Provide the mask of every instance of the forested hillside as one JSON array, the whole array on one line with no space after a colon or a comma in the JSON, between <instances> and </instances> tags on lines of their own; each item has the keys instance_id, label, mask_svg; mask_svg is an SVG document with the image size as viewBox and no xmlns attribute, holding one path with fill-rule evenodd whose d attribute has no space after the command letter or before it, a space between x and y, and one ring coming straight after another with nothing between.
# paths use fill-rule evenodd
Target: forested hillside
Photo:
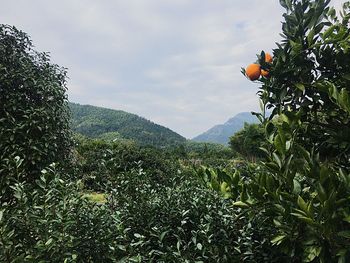
<instances>
[{"instance_id":1,"label":"forested hillside","mask_svg":"<svg viewBox=\"0 0 350 263\"><path fill-rule=\"evenodd\" d=\"M150 145L159 147L173 145L185 142L185 138L166 127L159 125L139 116L127 112L88 105L82 105L75 103L69 103L72 117L71 123L73 131L77 132L89 137L96 138L114 137L120 139L131 139L142 145Z\"/></svg>"}]
</instances>

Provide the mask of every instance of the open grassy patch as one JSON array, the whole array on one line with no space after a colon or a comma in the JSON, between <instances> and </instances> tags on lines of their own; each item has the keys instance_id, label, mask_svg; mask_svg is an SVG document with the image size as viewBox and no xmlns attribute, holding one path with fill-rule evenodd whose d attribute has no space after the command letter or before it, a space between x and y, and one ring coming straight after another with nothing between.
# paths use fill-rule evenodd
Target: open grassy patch
<instances>
[{"instance_id":1,"label":"open grassy patch","mask_svg":"<svg viewBox=\"0 0 350 263\"><path fill-rule=\"evenodd\" d=\"M107 202L106 194L102 193L94 192L91 192L83 194L83 197L87 198L89 201L94 202L99 204L103 204Z\"/></svg>"}]
</instances>

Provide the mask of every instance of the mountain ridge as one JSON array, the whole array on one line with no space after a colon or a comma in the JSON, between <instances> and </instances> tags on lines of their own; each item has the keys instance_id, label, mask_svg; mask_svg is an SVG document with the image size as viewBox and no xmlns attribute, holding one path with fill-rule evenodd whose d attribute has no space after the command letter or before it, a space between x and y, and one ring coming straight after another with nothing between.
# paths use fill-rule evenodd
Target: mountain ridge
<instances>
[{"instance_id":1,"label":"mountain ridge","mask_svg":"<svg viewBox=\"0 0 350 263\"><path fill-rule=\"evenodd\" d=\"M230 118L225 123L216 125L209 129L205 132L192 138L193 141L200 142L212 142L227 145L229 141L229 137L244 127L244 123L257 123L258 119L253 115L249 112L241 112Z\"/></svg>"},{"instance_id":2,"label":"mountain ridge","mask_svg":"<svg viewBox=\"0 0 350 263\"><path fill-rule=\"evenodd\" d=\"M131 139L143 145L150 145L160 147L172 145L185 142L186 138L166 127L155 123L145 118L129 112L102 107L95 106L86 104L86 105L78 104L80 103L69 102L69 107L71 111L71 115L72 119L71 123L71 127L74 131L89 137L94 138L109 137L113 136L117 139Z\"/></svg>"}]
</instances>

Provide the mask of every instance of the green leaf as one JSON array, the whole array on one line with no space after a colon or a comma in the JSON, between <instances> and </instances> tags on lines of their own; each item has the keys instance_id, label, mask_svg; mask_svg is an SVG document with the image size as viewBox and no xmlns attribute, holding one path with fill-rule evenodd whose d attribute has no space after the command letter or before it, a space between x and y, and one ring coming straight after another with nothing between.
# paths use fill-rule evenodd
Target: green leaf
<instances>
[{"instance_id":1,"label":"green leaf","mask_svg":"<svg viewBox=\"0 0 350 263\"><path fill-rule=\"evenodd\" d=\"M211 186L213 189L214 190L218 192L220 191L220 185L216 178L215 177L211 177Z\"/></svg>"},{"instance_id":2,"label":"green leaf","mask_svg":"<svg viewBox=\"0 0 350 263\"><path fill-rule=\"evenodd\" d=\"M350 223L350 216L346 216L348 217L343 218L343 221Z\"/></svg>"},{"instance_id":3,"label":"green leaf","mask_svg":"<svg viewBox=\"0 0 350 263\"><path fill-rule=\"evenodd\" d=\"M306 246L304 250L304 261L302 262L312 262L314 259L320 255L322 248L320 246L316 246L314 245L312 246Z\"/></svg>"},{"instance_id":4,"label":"green leaf","mask_svg":"<svg viewBox=\"0 0 350 263\"><path fill-rule=\"evenodd\" d=\"M333 32L336 26L337 25L333 25L331 26L326 30L325 31L322 35L322 39L324 40L330 36Z\"/></svg>"},{"instance_id":5,"label":"green leaf","mask_svg":"<svg viewBox=\"0 0 350 263\"><path fill-rule=\"evenodd\" d=\"M293 193L297 195L299 195L301 191L301 186L298 180L294 179L293 180Z\"/></svg>"},{"instance_id":6,"label":"green leaf","mask_svg":"<svg viewBox=\"0 0 350 263\"><path fill-rule=\"evenodd\" d=\"M177 248L178 252L180 252L181 242L179 241L177 241Z\"/></svg>"},{"instance_id":7,"label":"green leaf","mask_svg":"<svg viewBox=\"0 0 350 263\"><path fill-rule=\"evenodd\" d=\"M281 227L282 225L283 224L279 221L275 219L273 219L274 224L278 227Z\"/></svg>"},{"instance_id":8,"label":"green leaf","mask_svg":"<svg viewBox=\"0 0 350 263\"><path fill-rule=\"evenodd\" d=\"M295 147L296 145L297 150L309 164L311 161L310 153L303 147L300 145L296 144Z\"/></svg>"},{"instance_id":9,"label":"green leaf","mask_svg":"<svg viewBox=\"0 0 350 263\"><path fill-rule=\"evenodd\" d=\"M137 238L142 238L143 236L138 233L134 233L134 236Z\"/></svg>"},{"instance_id":10,"label":"green leaf","mask_svg":"<svg viewBox=\"0 0 350 263\"><path fill-rule=\"evenodd\" d=\"M301 210L307 213L309 212L308 209L307 203L305 202L303 198L299 195L298 196L297 203Z\"/></svg>"},{"instance_id":11,"label":"green leaf","mask_svg":"<svg viewBox=\"0 0 350 263\"><path fill-rule=\"evenodd\" d=\"M286 143L284 139L282 138L284 137L280 135L282 134L278 134L275 138L274 141L274 145L279 153L281 154L285 154L286 152ZM280 167L282 166L280 165L279 165Z\"/></svg>"},{"instance_id":12,"label":"green leaf","mask_svg":"<svg viewBox=\"0 0 350 263\"><path fill-rule=\"evenodd\" d=\"M271 243L275 245L279 245L286 237L286 235L279 235L275 237L271 240Z\"/></svg>"},{"instance_id":13,"label":"green leaf","mask_svg":"<svg viewBox=\"0 0 350 263\"><path fill-rule=\"evenodd\" d=\"M272 154L275 161L278 165L279 168L283 167L282 166L281 160L280 159L276 153L274 153Z\"/></svg>"},{"instance_id":14,"label":"green leaf","mask_svg":"<svg viewBox=\"0 0 350 263\"><path fill-rule=\"evenodd\" d=\"M272 134L274 131L274 124L272 122L268 122L265 127L265 132L266 132L268 136Z\"/></svg>"},{"instance_id":15,"label":"green leaf","mask_svg":"<svg viewBox=\"0 0 350 263\"><path fill-rule=\"evenodd\" d=\"M307 42L309 46L312 46L314 43L315 30L312 28L309 33L307 37Z\"/></svg>"},{"instance_id":16,"label":"green leaf","mask_svg":"<svg viewBox=\"0 0 350 263\"><path fill-rule=\"evenodd\" d=\"M342 231L338 232L338 234L339 236L344 237L348 239L350 239L350 231Z\"/></svg>"},{"instance_id":17,"label":"green leaf","mask_svg":"<svg viewBox=\"0 0 350 263\"><path fill-rule=\"evenodd\" d=\"M305 215L304 215L300 213L291 213L291 215L295 216L300 220L308 224L313 225L314 225L315 222L310 218Z\"/></svg>"},{"instance_id":18,"label":"green leaf","mask_svg":"<svg viewBox=\"0 0 350 263\"><path fill-rule=\"evenodd\" d=\"M168 230L163 232L162 232L159 239L160 239L161 243L162 241L163 240L165 236L169 231Z\"/></svg>"},{"instance_id":19,"label":"green leaf","mask_svg":"<svg viewBox=\"0 0 350 263\"><path fill-rule=\"evenodd\" d=\"M350 98L349 94L345 88L341 89L341 90L339 94L339 102L343 109L347 111L349 114L350 112Z\"/></svg>"},{"instance_id":20,"label":"green leaf","mask_svg":"<svg viewBox=\"0 0 350 263\"><path fill-rule=\"evenodd\" d=\"M117 245L117 248L123 251L124 251L128 250L126 248L126 246L122 245Z\"/></svg>"},{"instance_id":21,"label":"green leaf","mask_svg":"<svg viewBox=\"0 0 350 263\"><path fill-rule=\"evenodd\" d=\"M300 83L295 84L295 86L300 90L304 92L305 91L305 87L304 84Z\"/></svg>"},{"instance_id":22,"label":"green leaf","mask_svg":"<svg viewBox=\"0 0 350 263\"><path fill-rule=\"evenodd\" d=\"M237 202L233 202L232 205L235 206L243 208L246 208L250 206L246 203L241 201L235 201Z\"/></svg>"},{"instance_id":23,"label":"green leaf","mask_svg":"<svg viewBox=\"0 0 350 263\"><path fill-rule=\"evenodd\" d=\"M46 241L45 246L51 245L50 244L54 241L52 240L54 239L50 238Z\"/></svg>"},{"instance_id":24,"label":"green leaf","mask_svg":"<svg viewBox=\"0 0 350 263\"><path fill-rule=\"evenodd\" d=\"M316 185L316 186L318 197L321 202L322 203L326 201L327 199L327 195L324 188L320 182L319 181Z\"/></svg>"},{"instance_id":25,"label":"green leaf","mask_svg":"<svg viewBox=\"0 0 350 263\"><path fill-rule=\"evenodd\" d=\"M350 73L349 73L342 75L343 78L347 80L350 80Z\"/></svg>"}]
</instances>

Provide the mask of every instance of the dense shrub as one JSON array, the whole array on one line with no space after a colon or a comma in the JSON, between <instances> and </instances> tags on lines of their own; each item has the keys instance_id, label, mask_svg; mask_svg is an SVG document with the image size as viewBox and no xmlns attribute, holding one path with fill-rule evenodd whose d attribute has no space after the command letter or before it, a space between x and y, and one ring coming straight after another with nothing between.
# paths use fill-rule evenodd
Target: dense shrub
<instances>
[{"instance_id":1,"label":"dense shrub","mask_svg":"<svg viewBox=\"0 0 350 263\"><path fill-rule=\"evenodd\" d=\"M140 167L153 177L152 182L165 183L168 177L177 170L176 163L172 156L167 155L163 150L151 147L142 147L130 141L119 141L113 142L101 140L84 138L76 139L76 158L77 176L82 179L87 188L98 191L103 191L109 188L113 182L118 183L116 178L119 173L129 171L134 168Z\"/></svg>"},{"instance_id":2,"label":"dense shrub","mask_svg":"<svg viewBox=\"0 0 350 263\"><path fill-rule=\"evenodd\" d=\"M238 262L237 252L235 248L235 242L240 225L235 220L235 211L230 204L215 193L207 189L189 174L172 174L170 178L172 184L152 186L150 176L141 169L130 171L119 175L116 187L111 194L110 207L120 212L120 217L123 223L129 246L125 248L129 258L138 258L143 262Z\"/></svg>"},{"instance_id":3,"label":"dense shrub","mask_svg":"<svg viewBox=\"0 0 350 263\"><path fill-rule=\"evenodd\" d=\"M237 153L247 159L254 160L263 156L263 152L259 149L264 145L265 140L264 127L258 124L249 124L245 123L244 128L236 133L232 136L230 138L229 144L233 151Z\"/></svg>"},{"instance_id":4,"label":"dense shrub","mask_svg":"<svg viewBox=\"0 0 350 263\"><path fill-rule=\"evenodd\" d=\"M117 247L121 244L120 221L116 213L112 213L106 206L94 204L82 197L81 189L78 183L68 182L61 179L54 164L41 172L40 178L36 180L34 187L25 182L12 183L13 194L12 203L1 203L0 212L0 262L114 262L116 258L121 258L125 253ZM17 158L17 165L21 167L21 160Z\"/></svg>"},{"instance_id":5,"label":"dense shrub","mask_svg":"<svg viewBox=\"0 0 350 263\"><path fill-rule=\"evenodd\" d=\"M7 186L15 168L12 161L17 155L23 160L22 167L25 172L21 180L33 182L42 168L55 161L63 161L69 155L70 149L67 102L65 81L66 77L66 70L50 62L48 53L39 53L33 50L32 42L26 34L13 27L5 25L0 25L0 150L0 188L3 193L9 189ZM6 194L1 196L5 198Z\"/></svg>"}]
</instances>

